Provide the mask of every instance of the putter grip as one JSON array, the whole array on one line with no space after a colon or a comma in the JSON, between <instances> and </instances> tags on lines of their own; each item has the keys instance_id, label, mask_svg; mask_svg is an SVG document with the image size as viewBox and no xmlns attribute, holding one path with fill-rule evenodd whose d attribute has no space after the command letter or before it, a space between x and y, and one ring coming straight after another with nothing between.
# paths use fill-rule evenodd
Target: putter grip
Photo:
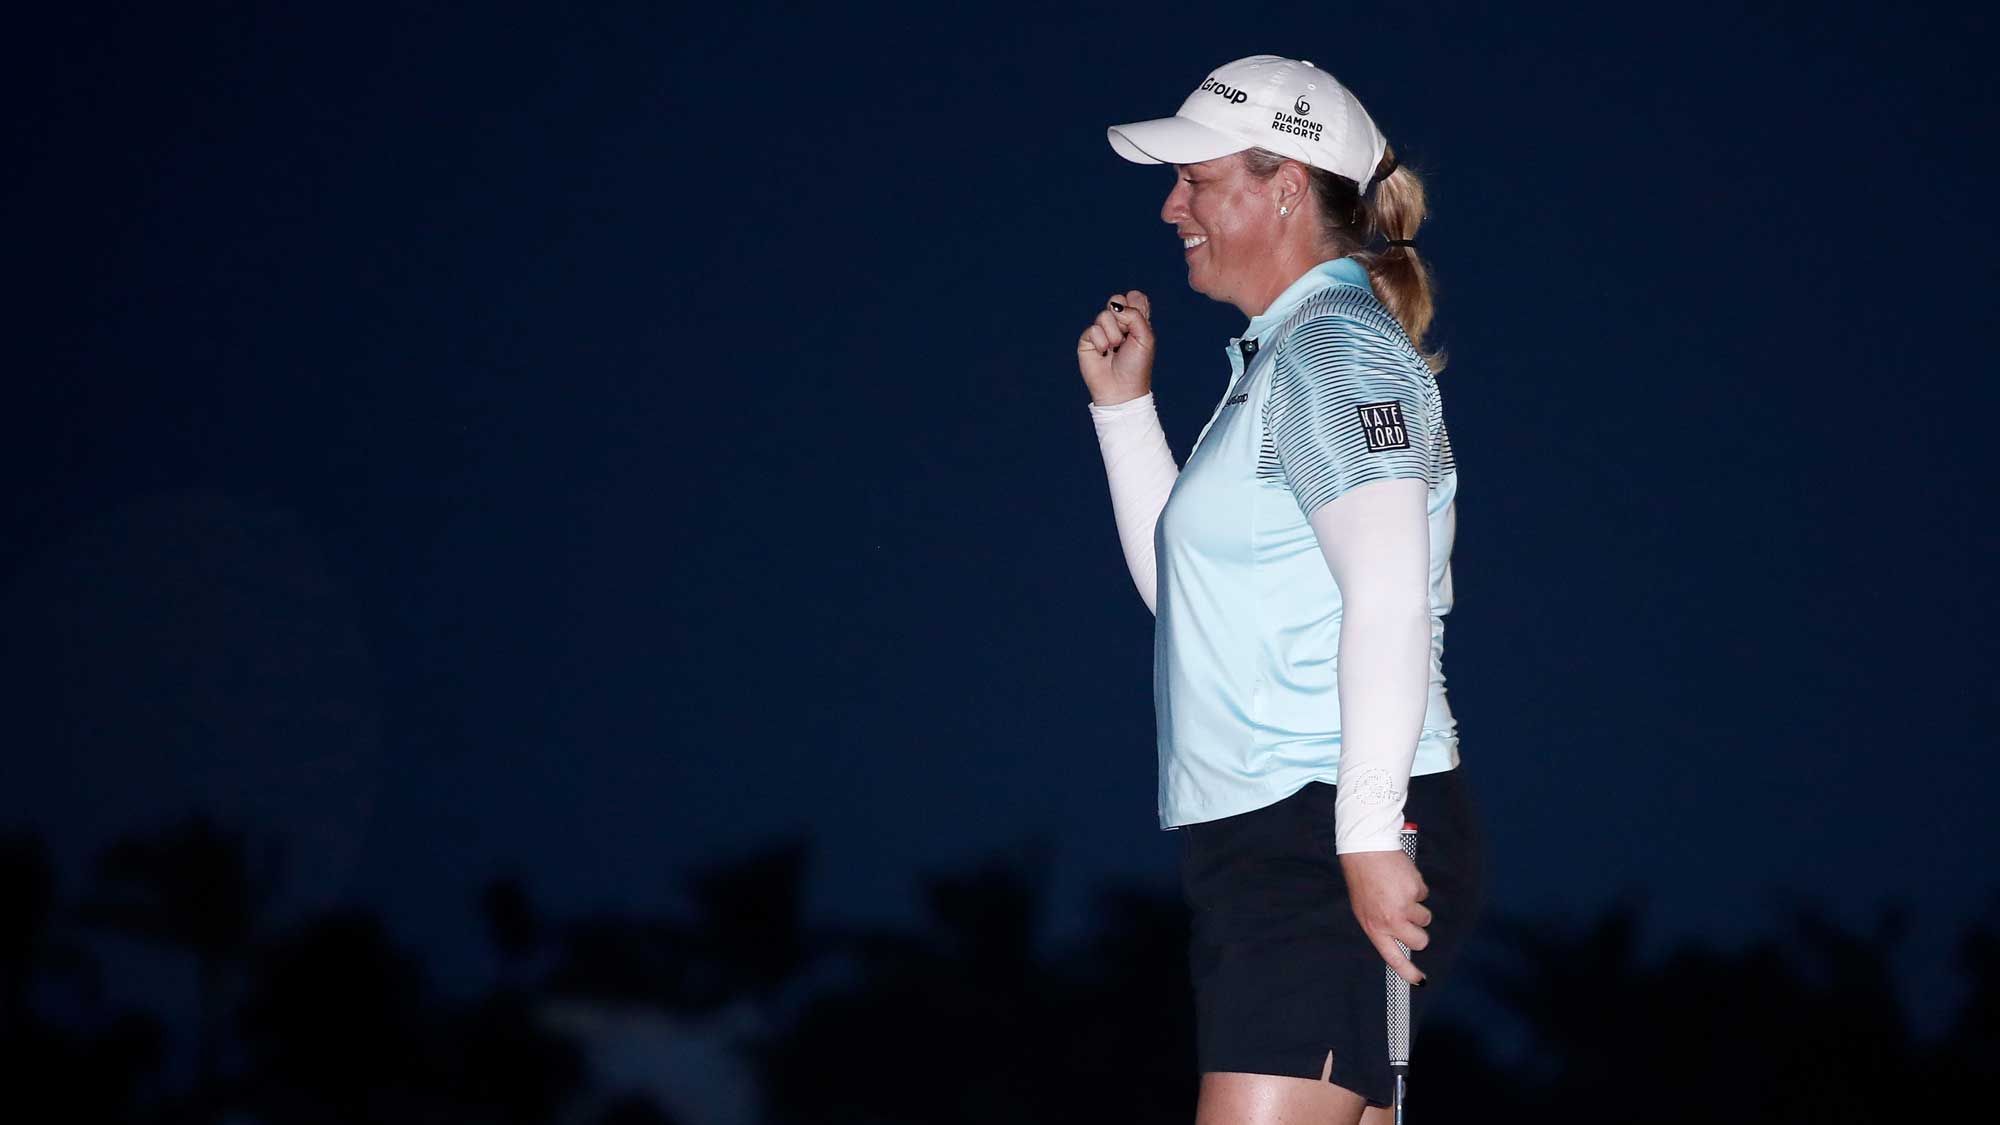
<instances>
[{"instance_id":1,"label":"putter grip","mask_svg":"<svg viewBox=\"0 0 2000 1125\"><path fill-rule=\"evenodd\" d=\"M1387 1025L1389 1058L1393 1068L1407 1067L1410 1054L1410 985L1391 967L1384 965L1387 994ZM1400 841L1403 852L1414 863L1416 859L1417 827L1414 823L1406 822L1400 834ZM1410 950L1398 939L1395 946L1407 957Z\"/></svg>"}]
</instances>

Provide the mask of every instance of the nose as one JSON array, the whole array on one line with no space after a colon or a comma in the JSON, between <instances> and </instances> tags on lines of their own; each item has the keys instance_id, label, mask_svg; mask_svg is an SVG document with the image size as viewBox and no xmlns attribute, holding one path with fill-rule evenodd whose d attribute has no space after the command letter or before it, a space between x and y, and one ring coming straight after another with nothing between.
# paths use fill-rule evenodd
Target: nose
<instances>
[{"instance_id":1,"label":"nose","mask_svg":"<svg viewBox=\"0 0 2000 1125\"><path fill-rule=\"evenodd\" d=\"M1178 225L1182 219L1187 218L1185 182L1176 169L1174 184L1163 204L1160 214L1161 219L1171 225Z\"/></svg>"}]
</instances>

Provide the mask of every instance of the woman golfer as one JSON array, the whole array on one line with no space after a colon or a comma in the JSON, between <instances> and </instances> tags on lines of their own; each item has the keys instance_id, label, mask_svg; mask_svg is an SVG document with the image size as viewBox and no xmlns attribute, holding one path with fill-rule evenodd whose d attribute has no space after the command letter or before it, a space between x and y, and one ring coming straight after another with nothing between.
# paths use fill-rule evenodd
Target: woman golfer
<instances>
[{"instance_id":1,"label":"woman golfer","mask_svg":"<svg viewBox=\"0 0 2000 1125\"><path fill-rule=\"evenodd\" d=\"M1122 546L1141 596L1157 615L1154 661L1161 825L1179 831L1183 891L1193 911L1190 957L1198 1026L1199 1125L1293 1122L1352 1124L1391 1100L1383 963L1414 985L1412 1019L1418 1019L1480 907L1480 846L1442 677L1442 618L1450 609L1456 472L1434 373L1443 363L1421 344L1433 312L1428 275L1411 240L1425 214L1424 191L1347 88L1310 62L1263 54L1228 63L1206 77L1174 116L1110 128L1111 146L1131 162L1172 165L1176 178L1160 213L1181 242L1192 289L1241 309L1249 324L1227 347L1230 383L1183 465L1177 469L1149 393L1156 338L1144 292L1114 293L1077 342ZM1406 817L1421 833L1418 865L1398 847Z\"/></svg>"}]
</instances>

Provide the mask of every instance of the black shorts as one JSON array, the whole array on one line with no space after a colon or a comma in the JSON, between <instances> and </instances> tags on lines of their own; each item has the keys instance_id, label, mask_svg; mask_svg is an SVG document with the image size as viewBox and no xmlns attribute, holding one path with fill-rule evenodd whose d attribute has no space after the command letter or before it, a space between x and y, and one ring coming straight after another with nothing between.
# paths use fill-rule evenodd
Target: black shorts
<instances>
[{"instance_id":1,"label":"black shorts","mask_svg":"<svg viewBox=\"0 0 2000 1125\"><path fill-rule=\"evenodd\" d=\"M1179 828L1183 892L1193 912L1190 960L1197 1020L1197 1058L1199 1071L1246 1072L1318 1079L1332 1051L1331 1082L1360 1094L1372 1105L1389 1105L1393 1085L1387 1050L1384 962L1352 914L1335 846L1334 785L1316 782L1264 809ZM1479 913L1484 887L1482 842L1461 768L1410 779L1405 816L1418 826L1418 867L1428 887L1429 946L1411 957L1428 981L1411 991L1412 1038Z\"/></svg>"}]
</instances>

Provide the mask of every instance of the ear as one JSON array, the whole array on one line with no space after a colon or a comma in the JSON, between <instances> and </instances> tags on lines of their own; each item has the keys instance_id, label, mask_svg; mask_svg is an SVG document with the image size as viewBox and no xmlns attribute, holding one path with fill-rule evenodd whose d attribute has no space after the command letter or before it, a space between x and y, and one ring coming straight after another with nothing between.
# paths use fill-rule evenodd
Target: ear
<instances>
[{"instance_id":1,"label":"ear","mask_svg":"<svg viewBox=\"0 0 2000 1125\"><path fill-rule=\"evenodd\" d=\"M1310 194L1310 179L1305 166L1295 161L1287 160L1281 166L1274 176L1273 190L1276 202L1291 209L1295 213L1302 209Z\"/></svg>"}]
</instances>

